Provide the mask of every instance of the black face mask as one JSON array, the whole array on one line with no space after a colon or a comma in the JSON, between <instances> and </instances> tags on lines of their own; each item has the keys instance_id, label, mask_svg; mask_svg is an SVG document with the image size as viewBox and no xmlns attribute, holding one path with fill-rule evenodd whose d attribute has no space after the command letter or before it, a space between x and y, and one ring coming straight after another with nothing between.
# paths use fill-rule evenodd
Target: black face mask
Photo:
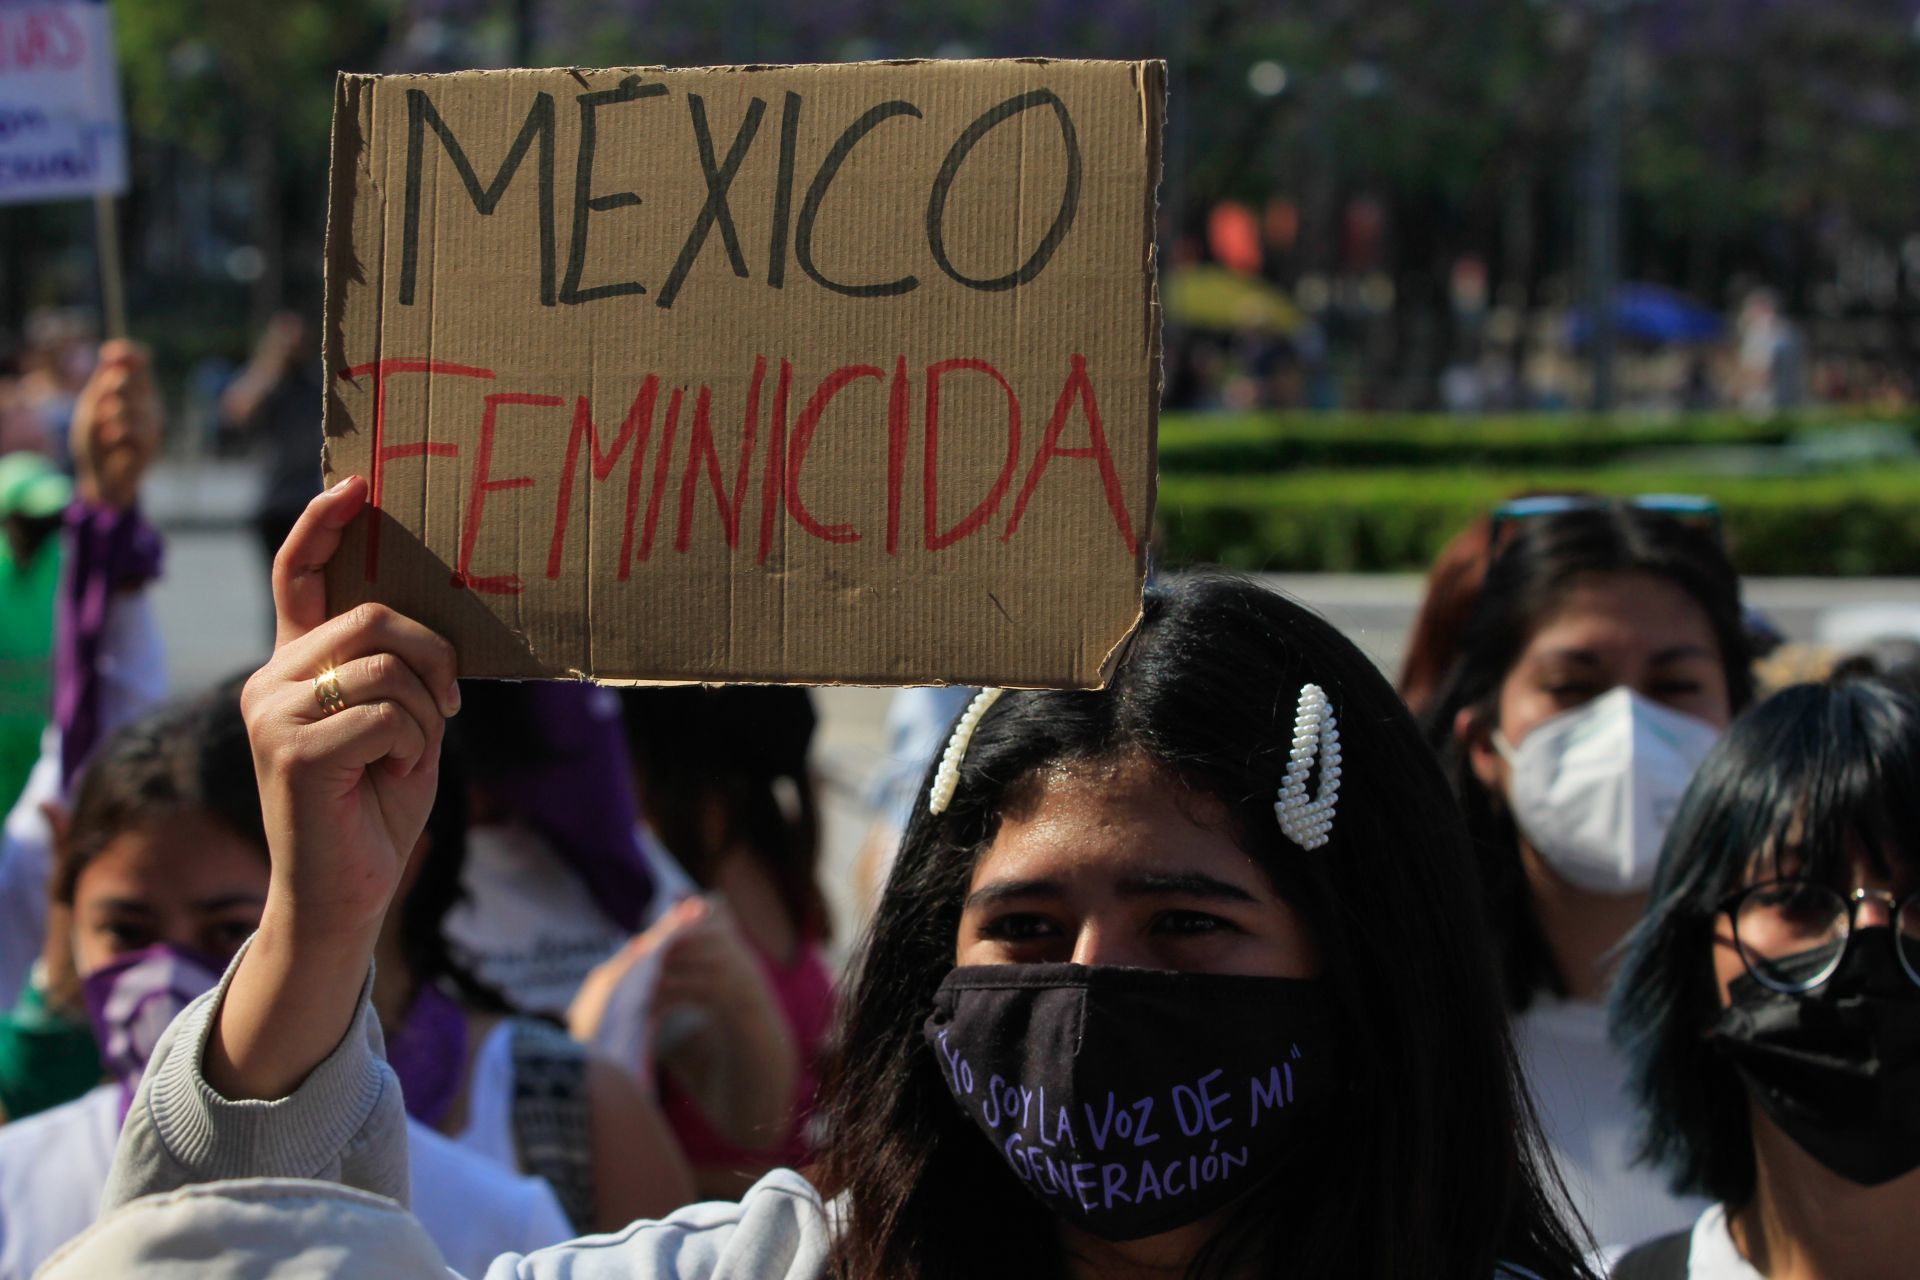
<instances>
[{"instance_id":1,"label":"black face mask","mask_svg":"<svg viewBox=\"0 0 1920 1280\"><path fill-rule=\"evenodd\" d=\"M1832 1172L1861 1185L1878 1186L1920 1166L1920 992L1906 974L1895 951L1891 929L1876 927L1854 932L1839 970L1822 986L1802 995L1778 993L1745 974L1729 985L1732 1002L1716 1023L1712 1036L1770 1120ZM1832 960L1834 945L1775 962L1787 978L1816 974Z\"/></svg>"},{"instance_id":2,"label":"black face mask","mask_svg":"<svg viewBox=\"0 0 1920 1280\"><path fill-rule=\"evenodd\" d=\"M1119 1242L1154 1235L1203 1219L1278 1172L1300 1148L1312 1145L1312 1130L1334 1088L1331 1026L1321 985L1315 981L1048 964L958 967L943 982L923 1031L954 1097L1028 1191L1059 1216L1102 1238Z\"/></svg>"}]
</instances>

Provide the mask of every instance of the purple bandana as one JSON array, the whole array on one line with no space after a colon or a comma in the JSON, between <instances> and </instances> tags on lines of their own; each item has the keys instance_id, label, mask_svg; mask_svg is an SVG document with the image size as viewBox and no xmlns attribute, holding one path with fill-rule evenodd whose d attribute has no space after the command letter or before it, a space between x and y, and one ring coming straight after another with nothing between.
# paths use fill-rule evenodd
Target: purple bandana
<instances>
[{"instance_id":1,"label":"purple bandana","mask_svg":"<svg viewBox=\"0 0 1920 1280\"><path fill-rule=\"evenodd\" d=\"M394 1029L387 1043L387 1058L400 1081L407 1115L427 1127L437 1127L446 1116L462 1083L467 1054L467 1024L460 1007L434 984L422 984L401 1024Z\"/></svg>"}]
</instances>

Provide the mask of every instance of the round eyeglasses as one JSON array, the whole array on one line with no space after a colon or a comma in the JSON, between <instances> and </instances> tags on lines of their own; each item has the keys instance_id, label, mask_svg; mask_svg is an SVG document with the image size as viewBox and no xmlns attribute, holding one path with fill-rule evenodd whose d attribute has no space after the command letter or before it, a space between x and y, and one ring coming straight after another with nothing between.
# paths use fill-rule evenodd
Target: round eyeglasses
<instances>
[{"instance_id":1,"label":"round eyeglasses","mask_svg":"<svg viewBox=\"0 0 1920 1280\"><path fill-rule=\"evenodd\" d=\"M1909 979L1920 986L1920 890L1898 898L1886 890L1860 888L1848 893L1810 880L1791 878L1767 881L1735 890L1720 901L1716 911L1731 918L1736 947L1749 974L1766 987L1787 994L1805 993L1829 980L1840 966L1862 902L1873 901L1887 908L1899 959Z\"/></svg>"}]
</instances>

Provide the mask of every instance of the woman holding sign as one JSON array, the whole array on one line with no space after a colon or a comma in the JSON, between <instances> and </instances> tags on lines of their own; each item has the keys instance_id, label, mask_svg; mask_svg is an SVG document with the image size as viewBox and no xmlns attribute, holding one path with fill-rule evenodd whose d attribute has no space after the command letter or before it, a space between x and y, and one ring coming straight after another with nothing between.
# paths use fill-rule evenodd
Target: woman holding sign
<instances>
[{"instance_id":1,"label":"woman holding sign","mask_svg":"<svg viewBox=\"0 0 1920 1280\"><path fill-rule=\"evenodd\" d=\"M1575 1232L1561 1221L1504 1029L1459 820L1438 770L1388 685L1352 645L1300 607L1237 580L1201 578L1156 590L1105 691L984 694L960 721L911 825L848 994L816 1171L771 1173L742 1198L492 1267L490 1276L854 1278L1012 1275L1587 1276ZM157 1052L123 1137L110 1203L214 1177L316 1173L389 1194L404 1194L404 1128L365 994L374 939L434 791L444 716L457 710L454 654L444 640L405 618L371 607L328 620L321 570L365 500L364 481L350 478L310 506L275 565L281 643L246 695L275 865L263 925L217 991L182 1014Z\"/></svg>"}]
</instances>

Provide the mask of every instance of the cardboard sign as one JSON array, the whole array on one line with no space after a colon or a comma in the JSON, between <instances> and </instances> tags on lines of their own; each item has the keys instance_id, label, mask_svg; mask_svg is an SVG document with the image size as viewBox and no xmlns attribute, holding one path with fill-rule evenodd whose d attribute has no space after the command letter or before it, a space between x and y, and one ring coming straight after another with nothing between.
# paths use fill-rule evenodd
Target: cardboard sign
<instances>
[{"instance_id":1,"label":"cardboard sign","mask_svg":"<svg viewBox=\"0 0 1920 1280\"><path fill-rule=\"evenodd\" d=\"M336 105L327 279L327 476L369 476L374 504L329 572L333 607L384 600L454 639L467 675L672 680L1094 686L1136 620L1154 498L1159 356L1153 225L1164 89L1162 64L1022 61L341 77Z\"/></svg>"},{"instance_id":2,"label":"cardboard sign","mask_svg":"<svg viewBox=\"0 0 1920 1280\"><path fill-rule=\"evenodd\" d=\"M0 5L0 204L52 201L125 193L127 182L124 130L108 8L104 0L8 0Z\"/></svg>"}]
</instances>

